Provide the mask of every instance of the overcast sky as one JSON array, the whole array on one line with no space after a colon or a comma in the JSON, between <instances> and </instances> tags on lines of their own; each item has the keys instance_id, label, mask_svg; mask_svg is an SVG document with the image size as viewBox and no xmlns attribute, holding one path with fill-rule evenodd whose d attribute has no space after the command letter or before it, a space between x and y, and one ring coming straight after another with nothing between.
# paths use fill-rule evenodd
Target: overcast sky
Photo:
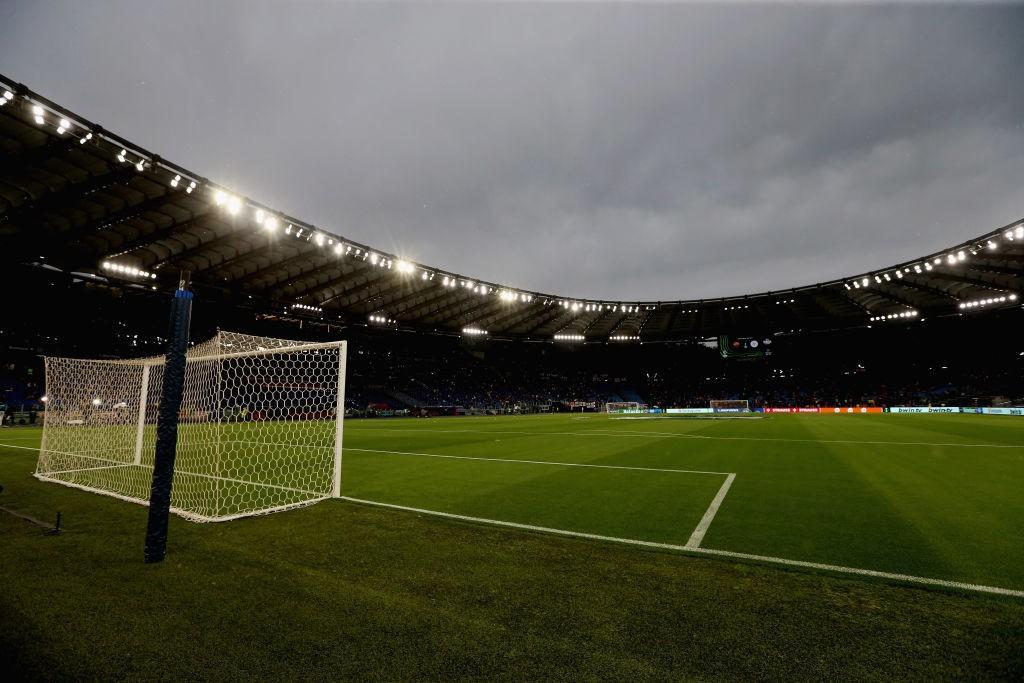
<instances>
[{"instance_id":1,"label":"overcast sky","mask_svg":"<svg viewBox=\"0 0 1024 683\"><path fill-rule=\"evenodd\" d=\"M435 4L1 1L0 71L143 147L264 203L334 232L424 263L513 286L578 297L655 300L729 295L813 283L913 258L1024 217L1024 5L953 7L944 6L794 5Z\"/></svg>"}]
</instances>

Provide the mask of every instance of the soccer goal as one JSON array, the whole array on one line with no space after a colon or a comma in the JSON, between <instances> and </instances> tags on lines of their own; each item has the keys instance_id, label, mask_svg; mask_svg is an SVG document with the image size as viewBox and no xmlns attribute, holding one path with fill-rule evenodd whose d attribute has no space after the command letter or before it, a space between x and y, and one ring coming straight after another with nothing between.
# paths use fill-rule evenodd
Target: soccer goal
<instances>
[{"instance_id":1,"label":"soccer goal","mask_svg":"<svg viewBox=\"0 0 1024 683\"><path fill-rule=\"evenodd\" d=\"M253 336L223 331L210 340L193 346L187 353L183 398L179 414L177 449L171 511L194 522L221 521L306 505L340 494L346 352L346 342L312 343ZM123 360L93 360L47 357L45 361L48 402L35 477L148 505L156 441L156 428L164 366L164 357Z\"/></svg>"},{"instance_id":2,"label":"soccer goal","mask_svg":"<svg viewBox=\"0 0 1024 683\"><path fill-rule=\"evenodd\" d=\"M710 407L713 413L731 413L750 412L748 400L710 400Z\"/></svg>"},{"instance_id":3,"label":"soccer goal","mask_svg":"<svg viewBox=\"0 0 1024 683\"><path fill-rule=\"evenodd\" d=\"M638 402L608 402L606 405L606 413L639 412L647 408L645 405Z\"/></svg>"}]
</instances>

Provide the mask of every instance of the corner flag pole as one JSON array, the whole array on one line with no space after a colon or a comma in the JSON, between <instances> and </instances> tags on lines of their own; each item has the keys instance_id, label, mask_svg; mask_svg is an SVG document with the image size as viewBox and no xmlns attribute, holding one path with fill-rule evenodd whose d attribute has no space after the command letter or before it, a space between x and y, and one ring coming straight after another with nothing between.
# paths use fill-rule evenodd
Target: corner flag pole
<instances>
[{"instance_id":1,"label":"corner flag pole","mask_svg":"<svg viewBox=\"0 0 1024 683\"><path fill-rule=\"evenodd\" d=\"M168 529L168 521L176 453L178 419L183 392L193 293L189 289L190 274L182 271L180 282L171 303L169 331L158 417L157 434L145 546L145 563L159 563L165 558Z\"/></svg>"}]
</instances>

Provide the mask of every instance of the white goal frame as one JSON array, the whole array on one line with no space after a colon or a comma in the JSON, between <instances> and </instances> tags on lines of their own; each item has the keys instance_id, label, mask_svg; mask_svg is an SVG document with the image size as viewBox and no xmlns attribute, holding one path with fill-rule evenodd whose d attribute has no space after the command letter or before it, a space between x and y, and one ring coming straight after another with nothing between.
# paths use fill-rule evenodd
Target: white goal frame
<instances>
[{"instance_id":1,"label":"white goal frame","mask_svg":"<svg viewBox=\"0 0 1024 683\"><path fill-rule=\"evenodd\" d=\"M713 413L734 413L751 412L749 406L749 400L710 400L709 407Z\"/></svg>"},{"instance_id":2,"label":"white goal frame","mask_svg":"<svg viewBox=\"0 0 1024 683\"><path fill-rule=\"evenodd\" d=\"M605 404L606 412L610 414L626 411L632 411L639 412L646 409L646 405L642 403L633 401L629 401L625 402L609 402Z\"/></svg>"},{"instance_id":3,"label":"white goal frame","mask_svg":"<svg viewBox=\"0 0 1024 683\"><path fill-rule=\"evenodd\" d=\"M183 396L178 425L178 438L171 512L195 522L222 521L290 509L341 495L347 341L312 343L253 336L221 331L214 338L188 349ZM155 357L125 360L94 360L46 357L47 402L36 478L148 505L155 452L156 430L165 358Z\"/></svg>"}]
</instances>

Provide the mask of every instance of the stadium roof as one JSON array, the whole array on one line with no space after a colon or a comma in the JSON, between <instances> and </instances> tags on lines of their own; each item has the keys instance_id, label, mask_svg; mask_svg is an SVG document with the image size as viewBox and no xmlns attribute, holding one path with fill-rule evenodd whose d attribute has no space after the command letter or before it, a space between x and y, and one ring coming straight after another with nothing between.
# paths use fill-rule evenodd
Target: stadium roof
<instances>
[{"instance_id":1,"label":"stadium roof","mask_svg":"<svg viewBox=\"0 0 1024 683\"><path fill-rule=\"evenodd\" d=\"M932 316L965 315L1021 305L1024 288L1024 223L1015 223L919 258L824 283L723 298L638 301L576 298L512 288L482 278L416 263L315 226L234 192L132 143L0 75L0 242L5 260L66 273L86 287L113 287L130 293L173 289L186 270L198 292L267 314L331 322L499 337L576 341L665 341L731 332L767 333L916 321Z\"/></svg>"}]
</instances>

